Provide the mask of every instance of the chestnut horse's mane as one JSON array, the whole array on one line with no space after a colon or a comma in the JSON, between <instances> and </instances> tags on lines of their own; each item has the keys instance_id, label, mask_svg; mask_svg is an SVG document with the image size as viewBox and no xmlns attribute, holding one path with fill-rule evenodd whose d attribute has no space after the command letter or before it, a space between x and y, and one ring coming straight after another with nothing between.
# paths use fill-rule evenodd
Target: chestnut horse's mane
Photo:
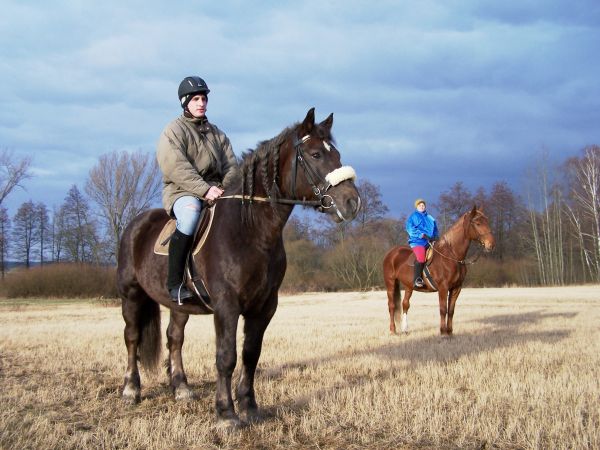
<instances>
[{"instance_id":1,"label":"chestnut horse's mane","mask_svg":"<svg viewBox=\"0 0 600 450\"><path fill-rule=\"evenodd\" d=\"M447 243L452 246L452 243L459 237L466 235L468 227L467 223L466 225L467 218L471 213L471 211L466 211L457 221L453 223L451 227L441 236L440 243ZM475 207L476 209L476 214L472 217L471 217L469 222L478 218L479 217L485 217L487 218L483 212Z\"/></svg>"}]
</instances>

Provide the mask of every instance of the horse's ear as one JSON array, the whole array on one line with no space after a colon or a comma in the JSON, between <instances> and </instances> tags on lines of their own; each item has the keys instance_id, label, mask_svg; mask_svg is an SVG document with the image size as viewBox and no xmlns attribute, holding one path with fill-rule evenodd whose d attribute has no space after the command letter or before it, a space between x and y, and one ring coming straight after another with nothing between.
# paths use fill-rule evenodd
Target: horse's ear
<instances>
[{"instance_id":1,"label":"horse's ear","mask_svg":"<svg viewBox=\"0 0 600 450\"><path fill-rule=\"evenodd\" d=\"M477 213L477 208L475 204L474 204L472 209L470 213L472 215L470 216L475 216Z\"/></svg>"},{"instance_id":2,"label":"horse's ear","mask_svg":"<svg viewBox=\"0 0 600 450\"><path fill-rule=\"evenodd\" d=\"M323 127L329 134L333 124L333 113L331 113L325 120L320 123L320 127Z\"/></svg>"},{"instance_id":3,"label":"horse's ear","mask_svg":"<svg viewBox=\"0 0 600 450\"><path fill-rule=\"evenodd\" d=\"M308 112L304 120L301 125L302 134L305 135L310 134L314 126L315 116L315 109L313 106Z\"/></svg>"}]
</instances>

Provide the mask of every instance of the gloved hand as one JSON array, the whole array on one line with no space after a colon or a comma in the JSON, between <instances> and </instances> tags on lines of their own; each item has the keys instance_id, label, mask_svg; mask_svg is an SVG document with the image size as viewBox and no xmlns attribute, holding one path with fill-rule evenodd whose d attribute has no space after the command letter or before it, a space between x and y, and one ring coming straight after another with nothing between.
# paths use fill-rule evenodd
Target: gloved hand
<instances>
[{"instance_id":1,"label":"gloved hand","mask_svg":"<svg viewBox=\"0 0 600 450\"><path fill-rule=\"evenodd\" d=\"M429 241L431 238L426 234L422 234L422 235L421 237Z\"/></svg>"}]
</instances>

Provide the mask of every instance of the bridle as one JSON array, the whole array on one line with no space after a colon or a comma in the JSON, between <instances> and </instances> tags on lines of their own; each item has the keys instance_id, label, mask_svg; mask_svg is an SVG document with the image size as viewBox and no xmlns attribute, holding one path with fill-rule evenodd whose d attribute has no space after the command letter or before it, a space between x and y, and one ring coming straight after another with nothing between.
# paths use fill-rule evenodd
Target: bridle
<instances>
[{"instance_id":1,"label":"bridle","mask_svg":"<svg viewBox=\"0 0 600 450\"><path fill-rule=\"evenodd\" d=\"M307 160L304 153L303 146L312 136L306 135L303 137L295 140L294 145L295 154L292 163L291 192L292 198L265 197L261 197L237 194L233 195L219 197L219 199L234 198L241 199L243 204L246 200L252 203L253 201L272 202L286 204L310 206L323 210L333 208L338 216L343 221L347 221L337 206L332 196L326 193L329 189L346 180L354 180L356 176L354 169L348 166L338 168L327 174L323 179ZM298 174L298 166L301 166L314 195L319 199L317 200L296 199L296 182ZM334 147L332 143L323 140L323 145L328 152ZM273 185L278 181L273 178ZM360 196L358 200L360 205Z\"/></svg>"},{"instance_id":2,"label":"bridle","mask_svg":"<svg viewBox=\"0 0 600 450\"><path fill-rule=\"evenodd\" d=\"M296 198L296 182L298 170L298 164L302 167L307 180L310 185L314 195L318 198L318 203L319 209L323 209L335 208L336 213L342 221L349 220L343 216L331 195L327 194L327 191L334 186L348 179L354 181L356 176L353 168L339 168L327 174L324 179L319 174L309 163L304 154L303 145L311 138L308 134L294 142L295 157L292 163L292 172L291 189L292 197ZM323 140L323 145L328 152L335 147L332 143ZM344 169L348 172L343 174Z\"/></svg>"}]
</instances>

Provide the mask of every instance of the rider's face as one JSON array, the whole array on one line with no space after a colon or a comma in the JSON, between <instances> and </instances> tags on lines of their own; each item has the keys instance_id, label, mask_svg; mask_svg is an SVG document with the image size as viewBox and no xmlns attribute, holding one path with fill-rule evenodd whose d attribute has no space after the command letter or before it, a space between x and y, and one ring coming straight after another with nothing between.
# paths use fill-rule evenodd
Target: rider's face
<instances>
[{"instance_id":1,"label":"rider's face","mask_svg":"<svg viewBox=\"0 0 600 450\"><path fill-rule=\"evenodd\" d=\"M196 94L189 102L187 108L193 117L199 118L205 116L207 108L208 99L205 94Z\"/></svg>"},{"instance_id":2,"label":"rider's face","mask_svg":"<svg viewBox=\"0 0 600 450\"><path fill-rule=\"evenodd\" d=\"M425 203L422 202L417 205L417 210L422 213L423 212L425 211L426 207Z\"/></svg>"}]
</instances>

